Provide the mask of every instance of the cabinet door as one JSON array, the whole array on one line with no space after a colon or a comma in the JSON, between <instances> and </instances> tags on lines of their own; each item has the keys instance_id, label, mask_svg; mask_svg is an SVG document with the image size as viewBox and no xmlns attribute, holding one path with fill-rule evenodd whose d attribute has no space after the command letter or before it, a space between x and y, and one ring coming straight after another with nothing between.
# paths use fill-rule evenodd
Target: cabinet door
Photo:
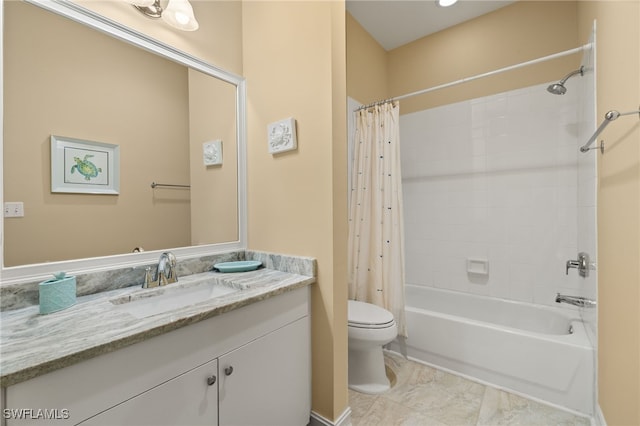
<instances>
[{"instance_id":1,"label":"cabinet door","mask_svg":"<svg viewBox=\"0 0 640 426\"><path fill-rule=\"evenodd\" d=\"M309 317L305 317L241 347L219 358L220 379L219 396L219 413L220 425L227 426L259 425L264 426L298 426L308 424L310 416L311 377L310 366L310 340Z\"/></svg>"},{"instance_id":2,"label":"cabinet door","mask_svg":"<svg viewBox=\"0 0 640 426\"><path fill-rule=\"evenodd\" d=\"M151 425L155 426L168 425L218 425L218 366L217 359L205 364L157 386L114 407L84 421L80 425L103 425L107 426L118 425Z\"/></svg>"}]
</instances>

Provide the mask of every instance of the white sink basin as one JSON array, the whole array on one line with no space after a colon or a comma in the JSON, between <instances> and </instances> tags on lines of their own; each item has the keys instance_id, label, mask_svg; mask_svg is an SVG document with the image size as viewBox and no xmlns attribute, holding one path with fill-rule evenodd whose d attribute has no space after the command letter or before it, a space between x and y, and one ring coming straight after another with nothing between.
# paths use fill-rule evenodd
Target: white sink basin
<instances>
[{"instance_id":1,"label":"white sink basin","mask_svg":"<svg viewBox=\"0 0 640 426\"><path fill-rule=\"evenodd\" d=\"M144 318L206 301L240 291L238 289L224 285L215 280L210 279L201 282L189 283L185 286L178 283L152 289L142 290L133 294L112 299L110 301L116 308L124 311L137 318Z\"/></svg>"}]
</instances>

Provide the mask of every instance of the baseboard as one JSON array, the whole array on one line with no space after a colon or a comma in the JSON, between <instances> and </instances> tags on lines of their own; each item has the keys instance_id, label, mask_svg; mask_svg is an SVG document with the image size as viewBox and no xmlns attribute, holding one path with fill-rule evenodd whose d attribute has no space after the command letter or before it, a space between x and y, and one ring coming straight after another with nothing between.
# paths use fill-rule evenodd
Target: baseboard
<instances>
[{"instance_id":1,"label":"baseboard","mask_svg":"<svg viewBox=\"0 0 640 426\"><path fill-rule=\"evenodd\" d=\"M311 413L310 419L309 426L351 426L351 409L348 405L347 407L339 417L334 422L313 411Z\"/></svg>"}]
</instances>

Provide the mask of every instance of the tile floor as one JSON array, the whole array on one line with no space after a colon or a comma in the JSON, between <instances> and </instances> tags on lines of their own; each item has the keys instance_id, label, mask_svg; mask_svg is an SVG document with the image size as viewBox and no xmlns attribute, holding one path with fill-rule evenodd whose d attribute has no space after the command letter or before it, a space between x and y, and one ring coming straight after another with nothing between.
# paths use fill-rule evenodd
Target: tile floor
<instances>
[{"instance_id":1,"label":"tile floor","mask_svg":"<svg viewBox=\"0 0 640 426\"><path fill-rule=\"evenodd\" d=\"M392 388L382 395L368 395L349 390L352 426L390 426L394 425L413 426L509 425L545 426L552 425L579 425L590 426L590 420L552 407L444 372L422 364L407 360L403 357L393 353L385 352L386 367L391 370Z\"/></svg>"}]
</instances>

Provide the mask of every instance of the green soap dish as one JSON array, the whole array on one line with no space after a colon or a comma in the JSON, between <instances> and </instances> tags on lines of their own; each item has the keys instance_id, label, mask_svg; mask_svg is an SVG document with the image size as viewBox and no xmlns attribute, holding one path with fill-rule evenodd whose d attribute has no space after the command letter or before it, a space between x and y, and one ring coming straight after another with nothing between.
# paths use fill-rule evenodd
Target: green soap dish
<instances>
[{"instance_id":1,"label":"green soap dish","mask_svg":"<svg viewBox=\"0 0 640 426\"><path fill-rule=\"evenodd\" d=\"M214 264L214 268L221 272L242 272L255 270L259 268L263 263L259 261L235 261L233 262L226 262Z\"/></svg>"}]
</instances>

